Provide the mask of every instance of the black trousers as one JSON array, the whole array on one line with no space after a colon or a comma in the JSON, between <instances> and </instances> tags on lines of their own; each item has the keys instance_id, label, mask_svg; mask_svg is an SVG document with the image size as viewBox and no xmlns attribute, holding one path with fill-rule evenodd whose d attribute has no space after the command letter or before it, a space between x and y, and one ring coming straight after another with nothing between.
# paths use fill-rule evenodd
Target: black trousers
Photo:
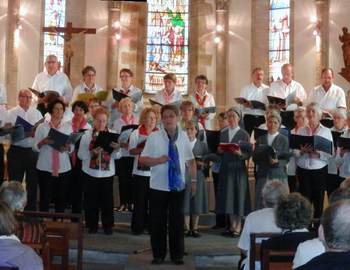
<instances>
[{"instance_id":1,"label":"black trousers","mask_svg":"<svg viewBox=\"0 0 350 270\"><path fill-rule=\"evenodd\" d=\"M26 177L27 205L26 204L25 210L30 211L37 211L37 204L36 200L37 196L38 181L37 172L36 166L39 153L33 152L31 148L24 148L12 145L11 146L7 154L8 164L8 168L9 180L13 180L22 183L24 178L25 173Z\"/></svg>"},{"instance_id":2,"label":"black trousers","mask_svg":"<svg viewBox=\"0 0 350 270\"><path fill-rule=\"evenodd\" d=\"M133 182L134 180L134 188L135 186L134 192L135 198L134 203L134 209L132 215L131 225L131 229L133 233L139 233L139 234L143 233L145 227L147 227L149 222L149 207L150 189L149 185L150 177L142 176L138 175L134 175Z\"/></svg>"},{"instance_id":3,"label":"black trousers","mask_svg":"<svg viewBox=\"0 0 350 270\"><path fill-rule=\"evenodd\" d=\"M65 212L65 208L68 183L70 178L70 171L63 173L59 173L59 177L52 177L52 173L45 171L37 170L38 181L39 185L40 193L40 199L39 210L42 212L49 212L49 207L50 199L53 198L55 199L55 212L59 212L63 213Z\"/></svg>"},{"instance_id":4,"label":"black trousers","mask_svg":"<svg viewBox=\"0 0 350 270\"><path fill-rule=\"evenodd\" d=\"M290 192L290 193L294 192L298 192L297 181L296 176L292 176L288 175L288 184Z\"/></svg>"},{"instance_id":5,"label":"black trousers","mask_svg":"<svg viewBox=\"0 0 350 270\"><path fill-rule=\"evenodd\" d=\"M82 162L77 156L76 158L76 162L74 168L72 163L72 166L71 175L68 188L69 192L69 201L72 205L72 213L82 213L83 189L82 168Z\"/></svg>"},{"instance_id":6,"label":"black trousers","mask_svg":"<svg viewBox=\"0 0 350 270\"><path fill-rule=\"evenodd\" d=\"M323 210L324 197L326 186L326 179L328 174L327 171L327 166L323 167L323 168L315 170L308 170L297 167L297 171L299 182L299 192L311 202L314 206L314 218L320 218L322 214Z\"/></svg>"},{"instance_id":7,"label":"black trousers","mask_svg":"<svg viewBox=\"0 0 350 270\"><path fill-rule=\"evenodd\" d=\"M117 164L119 165L118 172L119 193L120 201L120 205L125 204L133 204L134 202L134 188L132 174L134 158L132 157L122 157Z\"/></svg>"},{"instance_id":8,"label":"black trousers","mask_svg":"<svg viewBox=\"0 0 350 270\"><path fill-rule=\"evenodd\" d=\"M0 184L1 186L4 180L4 166L5 168L4 161L4 151L3 144L0 144Z\"/></svg>"},{"instance_id":9,"label":"black trousers","mask_svg":"<svg viewBox=\"0 0 350 270\"><path fill-rule=\"evenodd\" d=\"M265 117L263 116L259 116L251 115L247 114L246 116L245 114L243 118L245 129L251 137L252 132L254 129L254 127L258 127L262 124L265 123Z\"/></svg>"},{"instance_id":10,"label":"black trousers","mask_svg":"<svg viewBox=\"0 0 350 270\"><path fill-rule=\"evenodd\" d=\"M227 215L225 214L216 214L216 226L220 227L221 228L225 228L227 224L226 219L227 221ZM219 173L214 173L213 171L213 178L214 188L215 200L217 201L218 182L219 180Z\"/></svg>"},{"instance_id":11,"label":"black trousers","mask_svg":"<svg viewBox=\"0 0 350 270\"><path fill-rule=\"evenodd\" d=\"M332 174L328 174L328 176L326 180L326 185L327 195L329 199L329 197L333 191L340 187L340 185L345 178L340 177L339 174L339 170L338 170L336 175Z\"/></svg>"},{"instance_id":12,"label":"black trousers","mask_svg":"<svg viewBox=\"0 0 350 270\"><path fill-rule=\"evenodd\" d=\"M114 226L113 196L113 176L104 178L99 178L93 177L83 172L82 173L84 184L84 206L86 227L93 229L98 229L99 214L99 210L101 210L101 216L103 228L108 229Z\"/></svg>"},{"instance_id":13,"label":"black trousers","mask_svg":"<svg viewBox=\"0 0 350 270\"><path fill-rule=\"evenodd\" d=\"M171 191L169 192L150 189L150 225L151 245L154 259L165 259L167 252L167 218L169 217L168 223L169 225L169 239L170 259L173 260L183 259L184 251L184 246L183 225L184 221L183 214L183 207L184 191Z\"/></svg>"}]
</instances>

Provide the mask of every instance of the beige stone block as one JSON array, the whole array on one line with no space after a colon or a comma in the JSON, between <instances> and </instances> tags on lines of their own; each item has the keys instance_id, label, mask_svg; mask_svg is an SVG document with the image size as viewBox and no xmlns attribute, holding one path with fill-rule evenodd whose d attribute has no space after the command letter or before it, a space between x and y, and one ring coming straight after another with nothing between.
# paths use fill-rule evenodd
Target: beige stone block
<instances>
[{"instance_id":1,"label":"beige stone block","mask_svg":"<svg viewBox=\"0 0 350 270\"><path fill-rule=\"evenodd\" d=\"M212 62L213 55L209 54L200 54L198 58L199 59L198 64L201 65L207 66L211 66Z\"/></svg>"},{"instance_id":2,"label":"beige stone block","mask_svg":"<svg viewBox=\"0 0 350 270\"><path fill-rule=\"evenodd\" d=\"M135 64L137 57L137 52L122 52L121 57L121 63L124 64Z\"/></svg>"}]
</instances>

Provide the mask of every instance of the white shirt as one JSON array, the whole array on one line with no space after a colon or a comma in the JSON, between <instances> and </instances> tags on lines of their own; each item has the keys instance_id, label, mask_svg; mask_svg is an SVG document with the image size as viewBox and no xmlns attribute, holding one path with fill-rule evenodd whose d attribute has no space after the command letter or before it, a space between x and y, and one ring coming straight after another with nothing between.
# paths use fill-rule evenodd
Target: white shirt
<instances>
[{"instance_id":1,"label":"white shirt","mask_svg":"<svg viewBox=\"0 0 350 270\"><path fill-rule=\"evenodd\" d=\"M345 93L343 89L336 85L332 84L330 88L327 92L324 89L322 85L320 85L314 88L314 90L310 93L308 101L309 105L312 102L317 102L320 106L322 110L332 110L336 109L340 107L347 108L346 104L346 100Z\"/></svg>"},{"instance_id":2,"label":"white shirt","mask_svg":"<svg viewBox=\"0 0 350 270\"><path fill-rule=\"evenodd\" d=\"M26 111L21 107L18 104L17 106L13 108L8 111L8 116L6 122L10 123L13 125L15 124L17 117L18 116L19 116L28 122L32 125L33 125L43 118L42 114L36 109L29 107ZM32 148L34 142L34 138L32 137L28 137L26 138L13 144L14 145L25 148Z\"/></svg>"},{"instance_id":3,"label":"white shirt","mask_svg":"<svg viewBox=\"0 0 350 270\"><path fill-rule=\"evenodd\" d=\"M326 166L331 155L321 151L319 151L320 155L320 158L310 158L310 157L309 153L306 153L301 156L300 155L300 150L295 149L294 151L295 151L297 159L297 165L303 169L312 170L320 169ZM313 135L318 135L323 137L333 142L333 138L331 132L328 128L324 127L320 122L319 127L317 130ZM310 126L306 126L306 127L298 129L297 134L302 135L309 135L310 133Z\"/></svg>"},{"instance_id":4,"label":"white shirt","mask_svg":"<svg viewBox=\"0 0 350 270\"><path fill-rule=\"evenodd\" d=\"M296 95L301 101L303 103L307 100L307 95L302 85L296 81L292 80L290 84L288 85L282 80L278 80L271 83L270 88L268 95L271 96L282 98L286 98L287 96L295 91L297 91Z\"/></svg>"},{"instance_id":5,"label":"white shirt","mask_svg":"<svg viewBox=\"0 0 350 270\"><path fill-rule=\"evenodd\" d=\"M1 127L5 126L8 113L6 109L2 106L0 106L0 118L1 124L0 126L3 126ZM0 136L0 144L2 144L4 139L5 139L5 136Z\"/></svg>"},{"instance_id":6,"label":"white shirt","mask_svg":"<svg viewBox=\"0 0 350 270\"><path fill-rule=\"evenodd\" d=\"M145 141L145 140L148 136L139 134L139 128L133 131L130 136L129 143L129 149L132 149L137 148L137 145ZM145 171L139 170L137 169L138 165L138 159L139 155L135 155L132 175L138 175L148 177L150 177L150 171Z\"/></svg>"},{"instance_id":7,"label":"white shirt","mask_svg":"<svg viewBox=\"0 0 350 270\"><path fill-rule=\"evenodd\" d=\"M53 148L51 146L47 145L42 146L39 150L38 144L41 140L47 136L50 130L50 127L48 123L43 123L38 126L34 139L33 151L39 152L39 156L36 168L42 171L52 172L52 152ZM71 170L71 165L69 155L68 153L74 151L74 144L70 144L71 148L69 152L65 151L64 153L59 152L59 162L60 166L58 172L59 173L63 173ZM61 121L58 131L65 134L69 135L73 132L72 127L68 122L62 123Z\"/></svg>"},{"instance_id":8,"label":"white shirt","mask_svg":"<svg viewBox=\"0 0 350 270\"><path fill-rule=\"evenodd\" d=\"M206 95L206 99L204 103L204 107L214 107L215 105L215 101L213 95L210 94L206 91L204 95L200 98L202 98ZM215 117L216 113L209 113L205 120L205 127L206 129L211 130L211 120ZM194 94L189 95L188 100L192 102L193 103L195 108L200 108L200 106L196 98L196 93Z\"/></svg>"},{"instance_id":9,"label":"white shirt","mask_svg":"<svg viewBox=\"0 0 350 270\"><path fill-rule=\"evenodd\" d=\"M255 86L253 82L252 83L242 88L240 95L240 97L244 98L250 101L250 100L254 100L259 101L265 104L269 104L267 97L267 95L269 91L269 86L262 84L261 86L257 87ZM263 116L265 113L265 111L257 109L246 108L242 105L239 105L240 109L242 110L244 114L251 115L256 115Z\"/></svg>"},{"instance_id":10,"label":"white shirt","mask_svg":"<svg viewBox=\"0 0 350 270\"><path fill-rule=\"evenodd\" d=\"M165 130L161 130L152 132L149 136L144 149L141 155L143 157L158 158L164 155L168 156L169 140L168 136ZM194 159L190 142L186 133L178 128L178 137L175 143L178 151L181 171L182 172L183 188L185 187L185 163L186 161ZM164 163L166 164L161 164L151 167L150 188L157 190L164 191L170 191L168 187L168 163Z\"/></svg>"},{"instance_id":11,"label":"white shirt","mask_svg":"<svg viewBox=\"0 0 350 270\"><path fill-rule=\"evenodd\" d=\"M238 125L236 128L232 128L229 126L228 132L229 142L231 142L233 138L236 134L240 128Z\"/></svg>"},{"instance_id":12,"label":"white shirt","mask_svg":"<svg viewBox=\"0 0 350 270\"><path fill-rule=\"evenodd\" d=\"M294 269L301 266L305 264L315 257L320 255L325 252L325 248L321 241L317 238L315 238L311 240L308 240L299 244L293 261L293 269Z\"/></svg>"},{"instance_id":13,"label":"white shirt","mask_svg":"<svg viewBox=\"0 0 350 270\"><path fill-rule=\"evenodd\" d=\"M112 89L120 92L120 90L124 90L125 91L130 90L130 92L126 95L130 97L136 94L142 90L132 85L127 89L125 89L121 87ZM138 117L141 111L144 107L144 100L142 95L142 99L135 103L135 107L133 113L135 115ZM111 93L111 97L107 104L107 108L112 111L113 114L117 114L117 118L118 117L122 114L119 112L119 108L117 107L112 110L111 109L111 105L116 101L113 99L113 95Z\"/></svg>"},{"instance_id":14,"label":"white shirt","mask_svg":"<svg viewBox=\"0 0 350 270\"><path fill-rule=\"evenodd\" d=\"M238 243L238 247L243 250L247 250L247 258L242 262L245 263L244 270L249 270L250 250L250 233L280 233L283 231L277 227L275 221L274 208L265 208L260 210L252 212L246 217L244 226ZM256 270L260 269L260 260L255 263L255 268ZM257 239L257 242L261 242L265 239Z\"/></svg>"},{"instance_id":15,"label":"white shirt","mask_svg":"<svg viewBox=\"0 0 350 270\"><path fill-rule=\"evenodd\" d=\"M73 90L67 75L59 71L58 71L53 75L52 76L45 71L46 72L39 73L36 77L34 82L32 88L40 92L43 92L47 90L52 90L58 92L60 96L64 98L64 102L66 103L70 103L72 96L72 92Z\"/></svg>"},{"instance_id":16,"label":"white shirt","mask_svg":"<svg viewBox=\"0 0 350 270\"><path fill-rule=\"evenodd\" d=\"M87 88L89 89L85 83L84 81L83 83L77 86L76 87L74 90L73 95L71 100L71 104L73 104L77 99L78 94L85 93L85 88ZM96 93L103 90L104 89L100 86L96 84L94 84L94 86L89 90L92 90L92 93Z\"/></svg>"},{"instance_id":17,"label":"white shirt","mask_svg":"<svg viewBox=\"0 0 350 270\"><path fill-rule=\"evenodd\" d=\"M115 173L115 164L114 160L118 159L122 156L121 151L118 151L118 152L114 150L111 155L110 166L110 170L108 171L96 170L92 169L89 167L91 158L90 154L89 145L91 141L92 137L92 134L93 130L91 129L86 131L81 140L81 141L78 153L78 157L82 160L82 170L87 174L93 177L99 178L103 178L113 176ZM110 131L108 132L115 133L115 132L111 130L107 130ZM101 157L100 159L100 168L101 166Z\"/></svg>"},{"instance_id":18,"label":"white shirt","mask_svg":"<svg viewBox=\"0 0 350 270\"><path fill-rule=\"evenodd\" d=\"M155 96L155 101L164 105L165 105L165 100L163 95L163 93L167 90L163 89L159 91L158 91ZM173 93L174 95L170 102L171 103L175 102L179 100L182 100L182 96L179 90L175 89L174 89Z\"/></svg>"},{"instance_id":19,"label":"white shirt","mask_svg":"<svg viewBox=\"0 0 350 270\"><path fill-rule=\"evenodd\" d=\"M62 123L67 122L68 122L72 119L74 115L72 111L71 107L65 107L65 109L62 119ZM44 116L45 120L46 123L47 121L47 123L51 121L51 114L47 112Z\"/></svg>"},{"instance_id":20,"label":"white shirt","mask_svg":"<svg viewBox=\"0 0 350 270\"><path fill-rule=\"evenodd\" d=\"M6 89L4 85L0 84L0 103L1 105L6 104L7 104L7 94Z\"/></svg>"},{"instance_id":21,"label":"white shirt","mask_svg":"<svg viewBox=\"0 0 350 270\"><path fill-rule=\"evenodd\" d=\"M268 132L267 136L268 134L267 138L268 136L267 140L268 138L268 145L271 146L273 142L276 137L276 136L280 134L281 133L277 132L274 134L269 134Z\"/></svg>"},{"instance_id":22,"label":"white shirt","mask_svg":"<svg viewBox=\"0 0 350 270\"><path fill-rule=\"evenodd\" d=\"M345 178L346 178L350 177L350 153L345 153L343 157L340 156L340 149L338 146L337 151L337 153L335 159L335 163L339 166L341 166L339 170L339 176ZM341 136L341 137L350 138L350 136L349 131L345 131Z\"/></svg>"}]
</instances>

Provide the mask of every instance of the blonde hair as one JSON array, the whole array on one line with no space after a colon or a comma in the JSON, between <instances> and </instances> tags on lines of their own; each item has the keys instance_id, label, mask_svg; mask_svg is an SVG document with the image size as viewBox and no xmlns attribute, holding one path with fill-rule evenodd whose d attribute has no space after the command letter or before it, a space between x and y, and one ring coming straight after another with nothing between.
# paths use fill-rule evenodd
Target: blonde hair
<instances>
[{"instance_id":1,"label":"blonde hair","mask_svg":"<svg viewBox=\"0 0 350 270\"><path fill-rule=\"evenodd\" d=\"M123 98L119 103L119 110L120 112L124 104L128 103L129 101L132 105L133 109L135 108L135 104L134 103L131 99L132 98L127 97L125 98Z\"/></svg>"}]
</instances>

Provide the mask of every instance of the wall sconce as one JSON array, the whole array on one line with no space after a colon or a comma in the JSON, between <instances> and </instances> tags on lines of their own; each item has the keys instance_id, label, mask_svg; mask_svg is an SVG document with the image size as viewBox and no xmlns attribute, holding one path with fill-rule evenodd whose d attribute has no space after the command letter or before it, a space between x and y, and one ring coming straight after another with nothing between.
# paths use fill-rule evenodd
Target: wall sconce
<instances>
[{"instance_id":1,"label":"wall sconce","mask_svg":"<svg viewBox=\"0 0 350 270\"><path fill-rule=\"evenodd\" d=\"M220 37L215 37L214 41L215 43L219 43L221 41Z\"/></svg>"},{"instance_id":2,"label":"wall sconce","mask_svg":"<svg viewBox=\"0 0 350 270\"><path fill-rule=\"evenodd\" d=\"M115 37L118 41L119 40L121 39L121 36L118 34L116 34Z\"/></svg>"},{"instance_id":3,"label":"wall sconce","mask_svg":"<svg viewBox=\"0 0 350 270\"><path fill-rule=\"evenodd\" d=\"M318 16L311 16L310 20L312 23L314 29L312 33L313 33L314 36L316 36L320 34L320 22L317 17Z\"/></svg>"},{"instance_id":4,"label":"wall sconce","mask_svg":"<svg viewBox=\"0 0 350 270\"><path fill-rule=\"evenodd\" d=\"M223 29L224 28L220 25L217 25L216 30L218 31L222 31Z\"/></svg>"},{"instance_id":5,"label":"wall sconce","mask_svg":"<svg viewBox=\"0 0 350 270\"><path fill-rule=\"evenodd\" d=\"M114 24L115 29L116 28L119 28L120 26L120 22L118 21L117 20Z\"/></svg>"}]
</instances>

